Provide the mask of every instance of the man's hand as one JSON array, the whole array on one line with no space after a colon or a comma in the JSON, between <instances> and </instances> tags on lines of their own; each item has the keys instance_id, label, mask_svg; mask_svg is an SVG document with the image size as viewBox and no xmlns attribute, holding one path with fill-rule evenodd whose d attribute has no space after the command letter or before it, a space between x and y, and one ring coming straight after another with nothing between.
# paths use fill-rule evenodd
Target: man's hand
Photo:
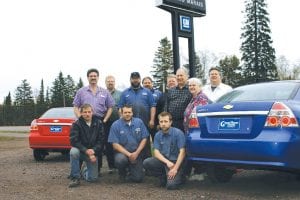
<instances>
[{"instance_id":1,"label":"man's hand","mask_svg":"<svg viewBox=\"0 0 300 200\"><path fill-rule=\"evenodd\" d=\"M178 171L176 171L178 170L173 167L168 173L168 179L174 179Z\"/></svg>"},{"instance_id":2,"label":"man's hand","mask_svg":"<svg viewBox=\"0 0 300 200\"><path fill-rule=\"evenodd\" d=\"M148 125L149 127L149 128L153 129L154 127L154 120L150 120Z\"/></svg>"},{"instance_id":3,"label":"man's hand","mask_svg":"<svg viewBox=\"0 0 300 200\"><path fill-rule=\"evenodd\" d=\"M175 164L173 162L169 161L166 163L166 164L169 169L172 169L173 168Z\"/></svg>"},{"instance_id":4,"label":"man's hand","mask_svg":"<svg viewBox=\"0 0 300 200\"><path fill-rule=\"evenodd\" d=\"M93 163L94 163L98 160L97 159L95 155L90 155L92 156L89 156L90 161Z\"/></svg>"},{"instance_id":5,"label":"man's hand","mask_svg":"<svg viewBox=\"0 0 300 200\"><path fill-rule=\"evenodd\" d=\"M136 152L134 152L129 155L129 159L131 163L136 163L136 160L138 156L138 153Z\"/></svg>"},{"instance_id":6,"label":"man's hand","mask_svg":"<svg viewBox=\"0 0 300 200\"><path fill-rule=\"evenodd\" d=\"M93 149L87 149L85 153L90 157L90 156L95 154L95 153Z\"/></svg>"}]
</instances>

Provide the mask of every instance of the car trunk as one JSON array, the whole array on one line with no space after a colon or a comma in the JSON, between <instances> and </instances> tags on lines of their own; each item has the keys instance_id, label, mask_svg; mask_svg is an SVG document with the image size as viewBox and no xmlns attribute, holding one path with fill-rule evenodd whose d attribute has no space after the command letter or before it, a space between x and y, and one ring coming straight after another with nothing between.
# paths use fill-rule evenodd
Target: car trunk
<instances>
[{"instance_id":1,"label":"car trunk","mask_svg":"<svg viewBox=\"0 0 300 200\"><path fill-rule=\"evenodd\" d=\"M44 136L53 136L51 135L60 136L68 136L70 133L71 126L74 120L66 119L37 119L37 122L39 133Z\"/></svg>"},{"instance_id":2,"label":"car trunk","mask_svg":"<svg viewBox=\"0 0 300 200\"><path fill-rule=\"evenodd\" d=\"M213 105L209 105L205 106L205 110L202 106L197 108L197 115L201 130L201 138L218 138L222 139L237 138L242 138L249 139L257 137L263 128L268 114L274 102L234 102L232 103L218 103Z\"/></svg>"}]
</instances>

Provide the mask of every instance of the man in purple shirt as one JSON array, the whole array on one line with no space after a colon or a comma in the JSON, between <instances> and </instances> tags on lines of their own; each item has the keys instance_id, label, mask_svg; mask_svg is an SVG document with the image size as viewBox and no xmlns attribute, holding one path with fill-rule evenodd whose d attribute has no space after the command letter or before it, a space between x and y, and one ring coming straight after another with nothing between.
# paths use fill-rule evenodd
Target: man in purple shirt
<instances>
[{"instance_id":1,"label":"man in purple shirt","mask_svg":"<svg viewBox=\"0 0 300 200\"><path fill-rule=\"evenodd\" d=\"M104 122L104 129L106 128L105 125L112 113L112 109L115 104L114 100L110 93L105 89L97 85L98 84L99 76L99 71L96 69L92 68L87 71L87 77L89 84L90 85L82 87L78 90L73 101L75 115L79 118L81 116L79 108L84 104L88 104L92 105L94 114L103 124ZM98 170L100 174L100 169L102 166L102 154L98 154Z\"/></svg>"}]
</instances>

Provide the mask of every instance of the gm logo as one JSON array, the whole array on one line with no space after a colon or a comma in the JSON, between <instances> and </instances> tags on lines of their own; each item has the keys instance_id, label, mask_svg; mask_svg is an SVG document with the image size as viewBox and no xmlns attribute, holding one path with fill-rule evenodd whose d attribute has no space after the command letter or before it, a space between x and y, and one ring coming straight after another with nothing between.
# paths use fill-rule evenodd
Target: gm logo
<instances>
[{"instance_id":1,"label":"gm logo","mask_svg":"<svg viewBox=\"0 0 300 200\"><path fill-rule=\"evenodd\" d=\"M191 32L191 26L192 28L191 21L191 17L187 16L182 16L181 14L180 19L180 30L182 31Z\"/></svg>"},{"instance_id":2,"label":"gm logo","mask_svg":"<svg viewBox=\"0 0 300 200\"><path fill-rule=\"evenodd\" d=\"M223 107L223 108L228 110L233 108L233 105L228 104L224 106Z\"/></svg>"}]
</instances>

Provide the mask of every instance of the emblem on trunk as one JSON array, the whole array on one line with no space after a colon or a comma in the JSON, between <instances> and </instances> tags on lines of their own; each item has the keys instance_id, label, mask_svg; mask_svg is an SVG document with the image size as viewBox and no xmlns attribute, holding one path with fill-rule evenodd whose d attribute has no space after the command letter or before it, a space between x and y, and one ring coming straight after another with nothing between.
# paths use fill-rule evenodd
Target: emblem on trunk
<instances>
[{"instance_id":1,"label":"emblem on trunk","mask_svg":"<svg viewBox=\"0 0 300 200\"><path fill-rule=\"evenodd\" d=\"M233 108L233 105L228 104L224 106L223 107L223 108L228 110Z\"/></svg>"}]
</instances>

